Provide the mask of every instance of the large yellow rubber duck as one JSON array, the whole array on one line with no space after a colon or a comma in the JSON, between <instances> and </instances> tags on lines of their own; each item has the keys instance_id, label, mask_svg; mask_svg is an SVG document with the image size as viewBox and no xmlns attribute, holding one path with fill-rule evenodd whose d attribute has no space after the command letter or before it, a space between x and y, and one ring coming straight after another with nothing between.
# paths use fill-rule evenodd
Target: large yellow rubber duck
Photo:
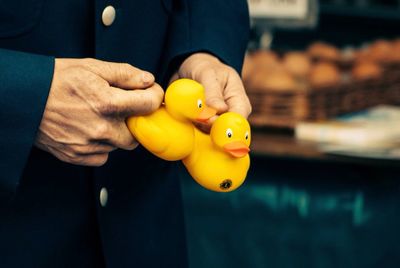
<instances>
[{"instance_id":1,"label":"large yellow rubber duck","mask_svg":"<svg viewBox=\"0 0 400 268\"><path fill-rule=\"evenodd\" d=\"M209 135L195 129L195 146L193 152L186 158L182 161L191 175L200 185L210 190L220 192L227 192L235 190L244 182L250 165L249 149L251 137L250 136L250 126L247 120L242 116L236 113L231 112L227 112L218 117L213 124Z\"/></svg>"},{"instance_id":2,"label":"large yellow rubber duck","mask_svg":"<svg viewBox=\"0 0 400 268\"><path fill-rule=\"evenodd\" d=\"M126 120L128 127L131 132L141 145L157 156L165 160L174 161L183 159L192 152L194 145L194 127L192 123L194 121L206 122L210 118L216 114L215 110L205 105L205 98L204 87L196 81L189 79L178 79L172 83L167 89L164 98L164 105L150 115L142 116L132 116Z\"/></svg>"}]
</instances>

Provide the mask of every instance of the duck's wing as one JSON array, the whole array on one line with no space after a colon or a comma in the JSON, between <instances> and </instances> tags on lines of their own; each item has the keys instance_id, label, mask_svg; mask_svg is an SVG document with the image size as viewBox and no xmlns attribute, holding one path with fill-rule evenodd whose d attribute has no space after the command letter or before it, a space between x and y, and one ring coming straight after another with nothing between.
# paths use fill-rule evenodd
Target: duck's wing
<instances>
[{"instance_id":1,"label":"duck's wing","mask_svg":"<svg viewBox=\"0 0 400 268\"><path fill-rule=\"evenodd\" d=\"M167 135L166 130L163 129L152 120L145 117L137 117L134 127L134 135L141 145L142 144L149 151L157 154L163 152L167 149L169 144Z\"/></svg>"},{"instance_id":2,"label":"duck's wing","mask_svg":"<svg viewBox=\"0 0 400 268\"><path fill-rule=\"evenodd\" d=\"M201 131L196 128L194 128L194 147L192 151L187 157L182 160L184 164L188 170L198 165L198 162L201 161L201 158L204 158L204 152L210 149L209 141L207 135L205 134ZM201 163L199 164L203 164L205 163Z\"/></svg>"}]
</instances>

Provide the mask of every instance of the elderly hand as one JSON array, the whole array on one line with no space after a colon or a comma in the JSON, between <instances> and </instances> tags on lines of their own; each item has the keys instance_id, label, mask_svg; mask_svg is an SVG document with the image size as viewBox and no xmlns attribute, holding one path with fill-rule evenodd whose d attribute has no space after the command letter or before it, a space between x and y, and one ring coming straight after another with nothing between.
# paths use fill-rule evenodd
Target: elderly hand
<instances>
[{"instance_id":1,"label":"elderly hand","mask_svg":"<svg viewBox=\"0 0 400 268\"><path fill-rule=\"evenodd\" d=\"M66 162L79 165L100 166L108 160L108 153L117 148L128 149L134 149L137 144L127 127L124 119L131 115L141 115L150 113L159 108L163 98L163 91L159 85L155 84L153 75L127 64L114 63L91 59L56 59L53 79L47 102L35 145L43 150L48 151L59 159Z\"/></svg>"},{"instance_id":2,"label":"elderly hand","mask_svg":"<svg viewBox=\"0 0 400 268\"><path fill-rule=\"evenodd\" d=\"M179 78L189 78L197 81L205 87L206 103L210 106L216 109L218 114L219 114L229 111L237 112L247 118L251 112L251 105L244 88L243 84L239 75L234 69L220 61L219 59L212 55L205 53L195 53L188 57L181 65L178 70L171 79L171 82ZM216 118L216 116L210 120L209 124L198 125L202 130L209 131L210 125Z\"/></svg>"}]
</instances>

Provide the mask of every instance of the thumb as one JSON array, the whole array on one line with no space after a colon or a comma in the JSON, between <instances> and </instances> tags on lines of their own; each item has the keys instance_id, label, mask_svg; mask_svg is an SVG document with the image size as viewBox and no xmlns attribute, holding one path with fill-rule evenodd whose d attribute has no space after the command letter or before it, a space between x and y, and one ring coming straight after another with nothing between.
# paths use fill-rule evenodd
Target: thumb
<instances>
[{"instance_id":1,"label":"thumb","mask_svg":"<svg viewBox=\"0 0 400 268\"><path fill-rule=\"evenodd\" d=\"M155 80L154 76L150 72L144 71L126 63L118 63L102 61L94 59L88 59L87 68L92 72L98 75L108 82L112 86L113 86L125 89L137 89L146 88L153 85Z\"/></svg>"},{"instance_id":2,"label":"thumb","mask_svg":"<svg viewBox=\"0 0 400 268\"><path fill-rule=\"evenodd\" d=\"M248 117L251 112L251 104L248 97L246 93L242 82L239 76L238 75L234 75L229 80L225 89L225 95L227 102L229 106L229 111L235 112L240 114L246 118Z\"/></svg>"},{"instance_id":3,"label":"thumb","mask_svg":"<svg viewBox=\"0 0 400 268\"><path fill-rule=\"evenodd\" d=\"M154 84L154 85L146 89L126 90L122 90L118 88L112 88L114 91L112 103L116 113L124 118L134 115L136 116L149 114L153 112L159 108L163 100L164 95L164 91L158 84Z\"/></svg>"}]
</instances>

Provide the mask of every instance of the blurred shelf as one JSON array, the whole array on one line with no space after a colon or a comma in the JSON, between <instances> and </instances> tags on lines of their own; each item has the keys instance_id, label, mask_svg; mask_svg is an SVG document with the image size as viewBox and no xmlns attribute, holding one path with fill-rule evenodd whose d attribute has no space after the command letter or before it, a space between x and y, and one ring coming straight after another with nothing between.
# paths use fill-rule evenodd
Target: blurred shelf
<instances>
[{"instance_id":1,"label":"blurred shelf","mask_svg":"<svg viewBox=\"0 0 400 268\"><path fill-rule=\"evenodd\" d=\"M387 7L358 7L341 5L325 4L320 4L320 12L323 14L339 16L357 17L364 18L391 20L400 20L400 8L398 7L391 8Z\"/></svg>"},{"instance_id":2,"label":"blurred shelf","mask_svg":"<svg viewBox=\"0 0 400 268\"><path fill-rule=\"evenodd\" d=\"M310 143L298 141L289 131L281 131L283 132L275 131L253 131L252 136L252 153L259 155L282 157L310 158L323 159L329 157L323 153L319 151L317 145L314 143Z\"/></svg>"},{"instance_id":3,"label":"blurred shelf","mask_svg":"<svg viewBox=\"0 0 400 268\"><path fill-rule=\"evenodd\" d=\"M292 132L288 131L266 130L256 130L252 132L252 144L251 148L253 157L280 158L297 159L345 164L352 164L373 166L377 166L400 167L400 161L396 160L389 160L365 158L345 156L333 155L322 152L319 148L317 143L297 140L294 136Z\"/></svg>"}]
</instances>

